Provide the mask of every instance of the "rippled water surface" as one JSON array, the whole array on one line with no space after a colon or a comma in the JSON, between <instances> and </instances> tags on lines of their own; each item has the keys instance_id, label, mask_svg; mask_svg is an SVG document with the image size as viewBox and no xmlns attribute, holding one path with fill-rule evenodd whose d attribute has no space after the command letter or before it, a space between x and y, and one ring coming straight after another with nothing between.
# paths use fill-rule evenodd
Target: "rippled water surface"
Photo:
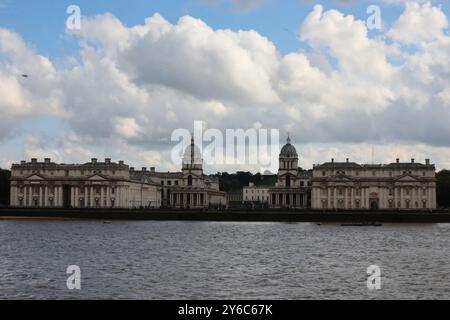
<instances>
[{"instance_id":1,"label":"rippled water surface","mask_svg":"<svg viewBox=\"0 0 450 320\"><path fill-rule=\"evenodd\" d=\"M0 221L0 299L302 299L336 298L341 299L388 299L393 298L450 299L450 224L423 225L385 225L381 227L343 227L338 224L331 224L233 223L191 222L115 222L111 223L76 221ZM369 292L366 285L366 270L369 265L379 265L382 273L382 290ZM81 291L71 291L66 288L66 267L77 264L81 269Z\"/></svg>"}]
</instances>

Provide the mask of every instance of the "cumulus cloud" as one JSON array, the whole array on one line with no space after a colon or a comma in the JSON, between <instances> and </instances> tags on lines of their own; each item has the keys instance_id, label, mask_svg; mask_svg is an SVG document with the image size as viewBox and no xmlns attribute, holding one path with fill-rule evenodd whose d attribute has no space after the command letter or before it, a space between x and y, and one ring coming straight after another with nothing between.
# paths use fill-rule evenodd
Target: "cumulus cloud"
<instances>
[{"instance_id":1,"label":"cumulus cloud","mask_svg":"<svg viewBox=\"0 0 450 320\"><path fill-rule=\"evenodd\" d=\"M221 129L263 127L291 131L294 141L318 146L340 144L339 149L354 154L365 143L384 144L384 154L408 154L409 146L430 146L430 152L450 149L450 128L447 123L450 118L450 39L446 34L447 18L440 8L427 3L407 4L404 12L383 37L370 37L364 22L335 10L326 11L318 4L308 15L299 29L299 37L311 50L281 54L269 39L252 30L240 31L212 28L202 21L189 16L182 17L175 23L171 23L158 14L148 17L143 24L128 27L110 13L84 19L81 30L73 35L79 39L81 60L70 66L56 68L51 60L34 51L17 33L0 28L0 110L3 114L0 127L5 132L20 119L44 115L63 118L73 138L68 145L63 143L59 154L57 144L46 148L43 140L27 142L27 155L53 153L57 159L67 159L78 153L85 156L98 153L109 155L104 146L114 149L114 156L128 158L137 167L141 161L150 166L174 167L169 163L170 133L177 128L192 129L194 120L205 120L208 127ZM299 153L312 162L324 161L325 153L315 153L311 150ZM404 44L417 44L417 50L404 49ZM414 39L411 29L425 29Z\"/></svg>"},{"instance_id":2,"label":"cumulus cloud","mask_svg":"<svg viewBox=\"0 0 450 320\"><path fill-rule=\"evenodd\" d=\"M416 2L406 2L406 10L394 24L388 34L393 40L406 44L417 44L426 41L430 41L443 36L443 30L448 27L448 21L446 15L442 12L440 8L432 6L430 2L428 2L422 5Z\"/></svg>"}]
</instances>

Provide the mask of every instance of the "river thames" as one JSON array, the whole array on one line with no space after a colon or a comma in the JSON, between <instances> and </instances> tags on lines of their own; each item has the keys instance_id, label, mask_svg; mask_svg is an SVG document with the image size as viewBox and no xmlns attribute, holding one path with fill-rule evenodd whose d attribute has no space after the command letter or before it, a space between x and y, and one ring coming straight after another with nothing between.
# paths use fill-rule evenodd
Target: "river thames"
<instances>
[{"instance_id":1,"label":"river thames","mask_svg":"<svg viewBox=\"0 0 450 320\"><path fill-rule=\"evenodd\" d=\"M136 222L68 221L0 221L0 299L261 299L450 299L450 224L386 224L380 227L344 227L339 224L287 223L223 223L201 222L158 222L140 221ZM81 290L69 290L66 285L67 277L66 270L69 265L78 265L81 271ZM372 265L381 267L381 290L367 289L367 268Z\"/></svg>"}]
</instances>

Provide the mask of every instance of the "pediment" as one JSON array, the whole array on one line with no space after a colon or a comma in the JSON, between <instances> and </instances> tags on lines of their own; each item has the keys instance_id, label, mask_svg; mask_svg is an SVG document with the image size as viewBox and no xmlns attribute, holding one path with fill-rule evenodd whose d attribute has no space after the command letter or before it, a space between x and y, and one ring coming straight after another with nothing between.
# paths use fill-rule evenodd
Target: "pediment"
<instances>
[{"instance_id":1,"label":"pediment","mask_svg":"<svg viewBox=\"0 0 450 320\"><path fill-rule=\"evenodd\" d=\"M337 175L339 176L335 176L335 180L347 182L347 181L349 182L354 180L348 176L344 175Z\"/></svg>"},{"instance_id":2,"label":"pediment","mask_svg":"<svg viewBox=\"0 0 450 320\"><path fill-rule=\"evenodd\" d=\"M408 174L407 174L405 175L404 175L396 179L396 181L401 182L414 182L418 181L418 179Z\"/></svg>"},{"instance_id":3,"label":"pediment","mask_svg":"<svg viewBox=\"0 0 450 320\"><path fill-rule=\"evenodd\" d=\"M91 176L86 180L93 181L105 181L108 179L104 176L99 174L96 174Z\"/></svg>"},{"instance_id":4,"label":"pediment","mask_svg":"<svg viewBox=\"0 0 450 320\"><path fill-rule=\"evenodd\" d=\"M38 174L32 174L32 175L26 178L26 180L33 180L37 181L35 180L42 181L46 179L42 176Z\"/></svg>"}]
</instances>

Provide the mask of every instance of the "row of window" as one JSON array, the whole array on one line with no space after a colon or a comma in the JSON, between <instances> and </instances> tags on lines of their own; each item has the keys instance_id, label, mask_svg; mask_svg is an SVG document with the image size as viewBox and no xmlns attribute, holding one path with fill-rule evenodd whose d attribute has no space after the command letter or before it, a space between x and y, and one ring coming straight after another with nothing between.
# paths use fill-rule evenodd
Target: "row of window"
<instances>
[{"instance_id":1,"label":"row of window","mask_svg":"<svg viewBox=\"0 0 450 320\"><path fill-rule=\"evenodd\" d=\"M173 185L177 186L179 185L179 181L177 180L173 181L173 182L170 180L168 180L167 183L168 186L172 186ZM165 185L165 181L163 179L161 182L162 187L163 186Z\"/></svg>"},{"instance_id":2,"label":"row of window","mask_svg":"<svg viewBox=\"0 0 450 320\"><path fill-rule=\"evenodd\" d=\"M44 190L43 187L36 186L28 187L28 188L32 188L31 189L32 194L37 194L40 192L40 188L42 188L42 190ZM96 195L100 195L101 193L101 188L103 187L97 186L94 187L94 192ZM56 188L52 186L51 186L47 189L50 194L55 194L55 190ZM21 194L24 194L26 186L22 186L18 188ZM84 187L80 187L78 192L82 195L84 194ZM113 186L111 189L111 194L115 194L115 189ZM106 195L106 191L104 189L104 191ZM88 188L88 193L90 192Z\"/></svg>"},{"instance_id":3,"label":"row of window","mask_svg":"<svg viewBox=\"0 0 450 320\"><path fill-rule=\"evenodd\" d=\"M90 171L91 170L87 171L87 174L102 174L102 170L96 170ZM41 170L34 170L33 169L32 174L40 174L41 172ZM65 170L64 173L65 176L70 176L70 170ZM80 175L84 176L85 175L85 171L83 169L80 174ZM111 175L115 175L117 173L113 170L111 173ZM50 175L54 175L54 172L56 172L52 170L51 172L50 170ZM46 172L46 170L42 170L42 173L45 174ZM21 169L20 174L23 175L23 171Z\"/></svg>"},{"instance_id":4,"label":"row of window","mask_svg":"<svg viewBox=\"0 0 450 320\"><path fill-rule=\"evenodd\" d=\"M331 173L334 175L346 175L346 172L344 171L336 171ZM413 172L411 171L403 171L403 174L413 174ZM372 171L372 176L377 176L378 171ZM323 171L322 174L323 177L327 176L327 171ZM422 173L422 176L426 177L426 173L424 170ZM393 177L393 172L389 172L389 177ZM354 175L359 176L360 174L357 170ZM418 172L414 172L414 173L418 175ZM351 174L352 173L348 174L351 175Z\"/></svg>"},{"instance_id":5,"label":"row of window","mask_svg":"<svg viewBox=\"0 0 450 320\"><path fill-rule=\"evenodd\" d=\"M419 189L407 188L403 188L404 191L405 189L405 194L409 196L411 194L419 195ZM337 194L341 196L344 195L345 189L343 188L338 188L337 190ZM355 188L355 193L358 197L361 193L361 189L357 188L356 190ZM426 188L422 188L422 195L425 196L427 195L427 190ZM389 191L389 196L393 196L394 192L394 189L390 188ZM330 189L331 196L334 196L334 189ZM324 188L321 192L326 193L327 191L325 190L328 190Z\"/></svg>"}]
</instances>

